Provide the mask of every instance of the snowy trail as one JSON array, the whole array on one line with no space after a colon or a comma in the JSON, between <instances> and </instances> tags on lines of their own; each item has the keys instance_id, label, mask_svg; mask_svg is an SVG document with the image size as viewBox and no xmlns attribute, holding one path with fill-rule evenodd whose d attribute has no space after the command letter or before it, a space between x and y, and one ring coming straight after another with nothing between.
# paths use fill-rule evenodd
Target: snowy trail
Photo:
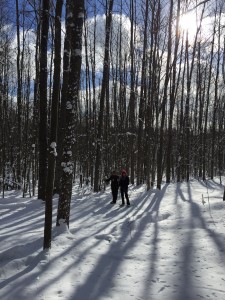
<instances>
[{"instance_id":1,"label":"snowy trail","mask_svg":"<svg viewBox=\"0 0 225 300\"><path fill-rule=\"evenodd\" d=\"M43 204L35 199L8 198L5 206L6 199L0 199L1 222L0 249L0 298L4 300L31 300L54 300L58 299L69 300L116 300L120 299L127 300L172 300L225 299L225 277L224 273L225 257L225 236L224 203L221 199L223 187L212 181L206 186L203 182L191 181L186 183L164 185L161 191L154 189L146 193L144 186L130 188L131 207L119 208L120 201L114 206L109 204L111 197L109 188L105 193L79 193L76 187L71 206L71 217L70 230L61 231L53 225L53 237L52 248L49 254L42 252ZM56 214L57 199L54 199L54 219Z\"/></svg>"}]
</instances>

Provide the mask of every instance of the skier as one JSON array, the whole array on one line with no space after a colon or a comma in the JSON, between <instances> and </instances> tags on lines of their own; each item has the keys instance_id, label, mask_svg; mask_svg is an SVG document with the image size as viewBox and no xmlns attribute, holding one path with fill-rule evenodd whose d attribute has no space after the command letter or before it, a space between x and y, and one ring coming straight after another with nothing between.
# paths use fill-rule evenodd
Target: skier
<instances>
[{"instance_id":1,"label":"skier","mask_svg":"<svg viewBox=\"0 0 225 300\"><path fill-rule=\"evenodd\" d=\"M130 205L129 196L128 198L128 193L129 177L127 175L126 171L124 170L122 170L121 175L119 182L120 190L121 194L122 202L121 206L124 206L125 205L124 196L125 194L126 201L128 206Z\"/></svg>"},{"instance_id":2,"label":"skier","mask_svg":"<svg viewBox=\"0 0 225 300\"><path fill-rule=\"evenodd\" d=\"M111 187L113 200L109 203L111 204L115 204L117 200L119 185L119 177L116 172L117 171L113 171L111 175L108 179L105 179L105 182L107 182L111 181Z\"/></svg>"}]
</instances>

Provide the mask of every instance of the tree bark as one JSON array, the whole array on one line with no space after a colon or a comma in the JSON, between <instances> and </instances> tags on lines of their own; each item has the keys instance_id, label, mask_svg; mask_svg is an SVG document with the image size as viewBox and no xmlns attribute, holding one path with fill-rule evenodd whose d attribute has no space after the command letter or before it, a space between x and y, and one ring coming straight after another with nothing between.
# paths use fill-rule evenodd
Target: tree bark
<instances>
[{"instance_id":1,"label":"tree bark","mask_svg":"<svg viewBox=\"0 0 225 300\"><path fill-rule=\"evenodd\" d=\"M17 155L17 177L16 179L18 183L18 187L21 188L20 183L21 185L22 180L21 175L21 154L22 134L22 124L21 120L22 116L22 86L21 73L22 75L21 68L21 60L20 39L20 31L19 10L19 5L18 0L16 0L16 14L17 34L17 101L18 113L17 111L18 125L17 123L18 134L17 139L18 143L17 148L18 146Z\"/></svg>"},{"instance_id":2,"label":"tree bark","mask_svg":"<svg viewBox=\"0 0 225 300\"><path fill-rule=\"evenodd\" d=\"M55 177L56 151L57 138L58 116L58 111L60 91L60 84L61 62L61 19L63 0L57 0L56 4L55 23L55 32L54 47L55 51L54 64L53 87L51 109L51 117L50 138L48 158L48 170L47 179L46 194L45 201L46 199L45 208L45 220L44 239L44 243L43 248L47 249L51 248L51 242L52 220L52 201Z\"/></svg>"},{"instance_id":3,"label":"tree bark","mask_svg":"<svg viewBox=\"0 0 225 300\"><path fill-rule=\"evenodd\" d=\"M173 5L173 0L171 0L170 3L170 11L168 23L168 31L167 54L167 58L165 76L164 88L162 104L161 103L161 108L162 112L160 129L159 138L159 142L160 140L157 158L157 188L161 190L161 186L163 174L163 155L164 135L164 129L166 112L166 108L168 89L169 80L171 75L170 65L171 63L172 38L172 27Z\"/></svg>"},{"instance_id":4,"label":"tree bark","mask_svg":"<svg viewBox=\"0 0 225 300\"><path fill-rule=\"evenodd\" d=\"M62 104L66 106L65 109L65 132L63 146L62 166L63 170L61 180L62 184L61 191L60 195L57 216L57 225L60 225L60 220L65 223L66 223L69 228L70 210L70 206L72 191L72 181L74 172L73 157L73 146L75 139L75 128L77 117L77 109L80 86L81 63L82 39L82 35L84 15L84 0L75 0L71 2L71 14L73 21L73 25L71 31L71 49L70 70L68 88L67 98L67 102Z\"/></svg>"},{"instance_id":5,"label":"tree bark","mask_svg":"<svg viewBox=\"0 0 225 300\"><path fill-rule=\"evenodd\" d=\"M40 100L40 110L39 133L39 165L38 188L38 198L44 201L45 199L46 184L47 172L47 81L48 77L47 62L48 37L49 27L49 11L50 1L46 0L42 4L42 11L41 34L40 57L40 78L39 82Z\"/></svg>"},{"instance_id":6,"label":"tree bark","mask_svg":"<svg viewBox=\"0 0 225 300\"><path fill-rule=\"evenodd\" d=\"M103 132L103 119L105 100L106 91L108 78L109 68L109 47L112 17L112 13L113 5L114 0L109 0L109 5L108 12L106 18L106 23L105 44L104 63L103 74L101 91L100 100L100 107L98 123L97 140L95 164L94 181L94 191L97 192L99 191L100 178L101 162L101 143Z\"/></svg>"}]
</instances>

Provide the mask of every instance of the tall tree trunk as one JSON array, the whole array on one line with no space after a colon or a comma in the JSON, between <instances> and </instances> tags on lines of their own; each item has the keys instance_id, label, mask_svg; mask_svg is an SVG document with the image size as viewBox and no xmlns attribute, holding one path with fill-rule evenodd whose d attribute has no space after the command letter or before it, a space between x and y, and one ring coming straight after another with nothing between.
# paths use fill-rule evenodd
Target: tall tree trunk
<instances>
[{"instance_id":1,"label":"tall tree trunk","mask_svg":"<svg viewBox=\"0 0 225 300\"><path fill-rule=\"evenodd\" d=\"M215 157L216 139L217 132L216 131L216 125L218 114L217 116L218 108L218 84L219 74L220 64L221 50L220 52L221 47L220 43L221 29L221 9L219 13L218 26L218 43L217 58L217 62L215 80L215 86L213 110L212 130L211 136L212 134L211 153L210 173L211 180L214 176L215 161ZM216 19L215 22L216 24Z\"/></svg>"},{"instance_id":2,"label":"tall tree trunk","mask_svg":"<svg viewBox=\"0 0 225 300\"><path fill-rule=\"evenodd\" d=\"M46 183L47 173L47 81L48 77L47 62L48 37L49 27L49 11L50 1L46 0L42 2L42 11L41 34L40 57L40 78L39 82L40 100L40 110L39 133L39 167L38 190L38 198L44 200L45 200Z\"/></svg>"},{"instance_id":3,"label":"tall tree trunk","mask_svg":"<svg viewBox=\"0 0 225 300\"><path fill-rule=\"evenodd\" d=\"M84 0L73 0L71 3L71 10L70 14L73 20L73 26L71 30L71 49L70 70L68 86L67 101L62 104L66 105L65 110L65 129L63 153L62 160L62 164L63 170L61 179L62 185L59 200L58 210L57 215L57 224L59 225L61 220L66 223L69 228L70 207L72 192L72 181L74 172L73 157L73 146L75 138L75 127L77 120L77 110L80 87L81 62L82 42L82 35L84 15Z\"/></svg>"},{"instance_id":4,"label":"tall tree trunk","mask_svg":"<svg viewBox=\"0 0 225 300\"><path fill-rule=\"evenodd\" d=\"M215 38L216 24L214 24L213 34L213 38L211 44L211 50L210 57L209 70L207 79L208 83L207 90L206 99L206 103L205 118L203 136L203 170L202 174L203 176L203 180L206 180L206 169L207 161L206 157L207 149L207 138L208 120L208 116L210 101L210 93L211 83L213 68L214 49L215 45Z\"/></svg>"},{"instance_id":5,"label":"tall tree trunk","mask_svg":"<svg viewBox=\"0 0 225 300\"><path fill-rule=\"evenodd\" d=\"M91 158L89 161L91 160L91 167L90 165L91 171L91 186L95 185L94 184L94 166L95 162L93 159L96 150L94 144L95 140L96 142L97 123L96 118L97 120L96 103L96 45L97 25L97 18L96 5L94 5L94 11L93 40L93 45L90 45L90 51L91 69L92 77L91 75L92 93L93 91L92 100L93 98L92 105L92 120L91 125L94 130L93 129L91 148L92 150L89 157Z\"/></svg>"},{"instance_id":6,"label":"tall tree trunk","mask_svg":"<svg viewBox=\"0 0 225 300\"><path fill-rule=\"evenodd\" d=\"M138 127L138 131L137 146L138 150L137 163L137 185L144 182L143 181L143 163L144 159L143 154L143 131L145 116L146 98L145 100L146 82L146 67L147 69L146 63L147 39L148 35L147 34L148 23L149 7L149 2L150 1L146 0L144 11L145 11L144 30L143 54L142 58L141 81L140 102L139 106Z\"/></svg>"},{"instance_id":7,"label":"tall tree trunk","mask_svg":"<svg viewBox=\"0 0 225 300\"><path fill-rule=\"evenodd\" d=\"M160 131L160 135L159 137L160 141L157 158L157 188L161 190L161 186L163 174L163 156L164 136L164 130L166 111L167 96L168 90L168 86L171 72L170 69L171 58L172 42L172 26L173 8L174 10L173 4L173 0L171 0L170 3L170 11L168 23L168 32L167 53L167 58L165 74L164 90L163 94L163 98L161 106L162 113L161 120Z\"/></svg>"},{"instance_id":8,"label":"tall tree trunk","mask_svg":"<svg viewBox=\"0 0 225 300\"><path fill-rule=\"evenodd\" d=\"M146 179L147 191L153 186L155 179L155 161L157 144L156 141L156 136L155 132L157 131L157 118L158 120L156 109L154 103L157 103L157 99L158 95L157 90L158 81L157 76L158 78L157 69L157 53L156 49L158 49L158 42L159 26L156 25L158 21L157 5L155 1L151 6L151 26L150 30L151 34L150 39L150 50L151 48L148 64L149 64L148 69L149 74L147 104L145 124L146 132L146 153L150 153L150 155L146 155ZM154 123L155 119L156 121L155 126Z\"/></svg>"},{"instance_id":9,"label":"tall tree trunk","mask_svg":"<svg viewBox=\"0 0 225 300\"><path fill-rule=\"evenodd\" d=\"M54 185L55 174L56 152L57 136L58 120L58 111L60 91L61 52L61 19L63 0L57 0L56 4L55 23L55 32L54 47L55 51L54 64L53 87L51 109L51 115L50 138L48 160L48 170L47 179L46 194L45 201L46 199L45 208L45 220L44 241L43 248L47 249L51 248L51 241L52 219L52 201Z\"/></svg>"},{"instance_id":10,"label":"tall tree trunk","mask_svg":"<svg viewBox=\"0 0 225 300\"><path fill-rule=\"evenodd\" d=\"M39 144L38 135L39 113L39 105L40 107L39 100L40 100L39 95L39 73L40 69L39 69L40 47L40 32L41 26L40 21L40 17L38 12L40 11L40 2L39 0L38 7L34 7L36 23L37 23L36 34L36 41L35 46L36 44L35 53L35 70L34 91L33 110L32 131L32 191L33 197L35 194L36 184L38 176L38 142Z\"/></svg>"},{"instance_id":11,"label":"tall tree trunk","mask_svg":"<svg viewBox=\"0 0 225 300\"><path fill-rule=\"evenodd\" d=\"M177 59L179 42L180 38L179 31L180 9L180 0L178 0L177 8L176 25L176 29L175 44L173 60L172 67L172 74L171 78L172 82L172 87L170 95L170 102L169 121L168 130L167 151L167 157L166 162L167 160L166 167L166 182L169 183L171 179L171 167L172 163L171 160L173 156L172 155L173 135L172 127L173 123L173 119L176 95L176 85L177 65Z\"/></svg>"},{"instance_id":12,"label":"tall tree trunk","mask_svg":"<svg viewBox=\"0 0 225 300\"><path fill-rule=\"evenodd\" d=\"M17 113L18 117L18 125L17 148L18 146L17 153L17 177L16 179L18 183L18 187L20 188L21 180L21 155L22 135L22 125L21 121L22 115L22 88L21 69L20 60L21 60L20 39L20 32L19 11L19 5L18 0L16 0L16 14L17 34L17 105L18 109Z\"/></svg>"},{"instance_id":13,"label":"tall tree trunk","mask_svg":"<svg viewBox=\"0 0 225 300\"><path fill-rule=\"evenodd\" d=\"M102 85L101 89L100 102L100 107L98 123L97 140L96 152L95 165L94 187L95 192L99 191L99 187L101 164L101 144L103 133L103 118L105 102L105 98L108 78L109 76L109 56L110 34L111 30L112 14L113 4L114 0L109 0L109 6L106 18L106 23L105 44L104 63L103 72Z\"/></svg>"},{"instance_id":14,"label":"tall tree trunk","mask_svg":"<svg viewBox=\"0 0 225 300\"><path fill-rule=\"evenodd\" d=\"M130 3L131 7L130 8L131 29L130 52L130 57L131 63L130 61L131 67L130 65L131 70L130 79L131 83L130 84L131 88L130 92L129 109L129 123L131 132L130 141L130 150L131 148L130 155L130 180L132 184L134 184L135 170L135 154L136 129L135 122L136 124L135 117L135 103L136 99L135 92L135 66L134 68L135 62L134 56L135 52L135 37L134 24L135 24L134 20L135 10L134 6L135 6L134 0L131 0Z\"/></svg>"},{"instance_id":15,"label":"tall tree trunk","mask_svg":"<svg viewBox=\"0 0 225 300\"><path fill-rule=\"evenodd\" d=\"M62 173L61 162L63 150L63 145L62 141L64 140L65 128L65 115L67 98L67 94L69 77L70 67L71 45L71 32L72 24L73 20L71 14L70 16L71 7L70 9L71 1L72 0L67 0L66 5L66 30L64 42L63 65L63 75L61 95L61 102L59 116L59 121L57 137L58 142L57 153L56 169L55 176L55 192L56 192L60 193L61 189L61 184L60 180Z\"/></svg>"}]
</instances>

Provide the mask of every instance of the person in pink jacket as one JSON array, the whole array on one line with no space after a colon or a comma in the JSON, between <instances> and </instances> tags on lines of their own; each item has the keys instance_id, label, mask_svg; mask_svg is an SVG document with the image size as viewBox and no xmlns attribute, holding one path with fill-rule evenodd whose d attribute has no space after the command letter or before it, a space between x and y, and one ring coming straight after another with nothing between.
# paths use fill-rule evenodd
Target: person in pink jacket
<instances>
[{"instance_id":1,"label":"person in pink jacket","mask_svg":"<svg viewBox=\"0 0 225 300\"><path fill-rule=\"evenodd\" d=\"M125 195L127 205L128 205L129 207L130 203L128 195L128 192L129 178L127 175L126 171L124 170L122 170L121 175L119 182L120 191L121 193L122 202L121 206L124 206L125 204L124 197Z\"/></svg>"}]
</instances>

